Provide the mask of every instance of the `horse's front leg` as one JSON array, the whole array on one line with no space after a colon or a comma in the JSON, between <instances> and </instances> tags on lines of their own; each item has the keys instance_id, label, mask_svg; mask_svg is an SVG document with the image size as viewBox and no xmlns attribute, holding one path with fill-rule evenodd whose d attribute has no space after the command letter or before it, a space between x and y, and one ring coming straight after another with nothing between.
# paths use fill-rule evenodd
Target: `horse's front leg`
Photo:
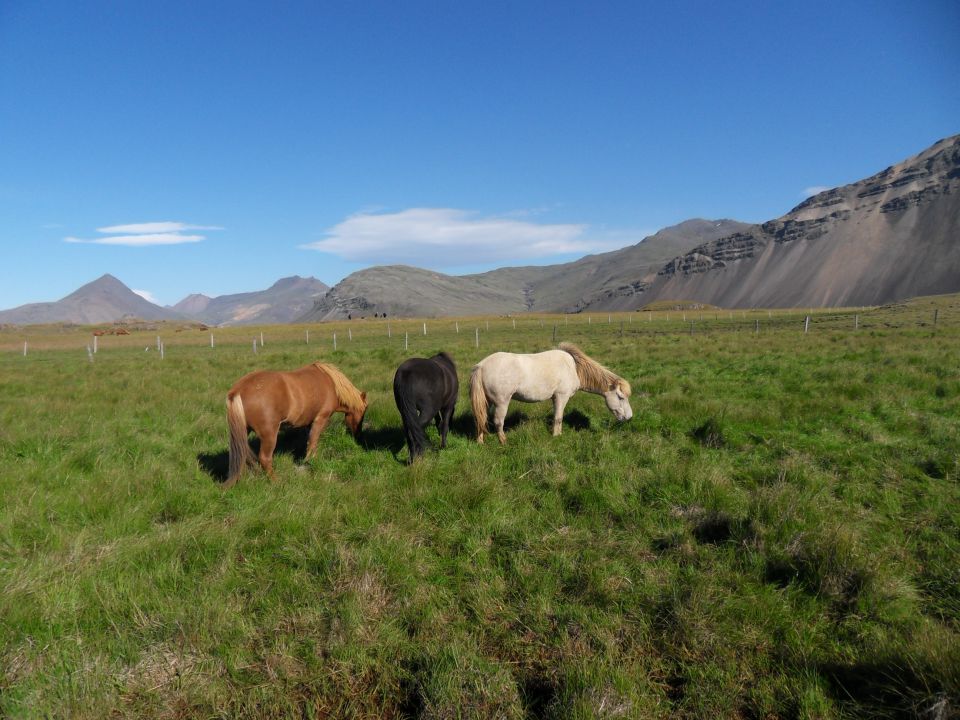
<instances>
[{"instance_id":1,"label":"horse's front leg","mask_svg":"<svg viewBox=\"0 0 960 720\"><path fill-rule=\"evenodd\" d=\"M329 421L330 416L318 415L314 420L310 428L307 447L304 461L309 462L315 454L319 437L325 428Z\"/></svg>"},{"instance_id":2,"label":"horse's front leg","mask_svg":"<svg viewBox=\"0 0 960 720\"><path fill-rule=\"evenodd\" d=\"M563 395L558 393L554 395L554 416L552 432L553 437L561 435L563 414L566 405L570 397L569 395Z\"/></svg>"}]
</instances>

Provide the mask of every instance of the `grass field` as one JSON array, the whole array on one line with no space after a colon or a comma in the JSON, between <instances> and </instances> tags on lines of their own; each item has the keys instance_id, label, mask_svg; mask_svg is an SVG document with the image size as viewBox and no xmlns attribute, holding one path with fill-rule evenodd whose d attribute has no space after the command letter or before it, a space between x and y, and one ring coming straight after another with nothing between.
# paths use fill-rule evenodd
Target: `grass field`
<instances>
[{"instance_id":1,"label":"grass field","mask_svg":"<svg viewBox=\"0 0 960 720\"><path fill-rule=\"evenodd\" d=\"M385 321L230 329L204 331L165 326L101 339L92 363L90 328L3 328L0 337L0 715L8 717L589 718L956 717L960 701L960 297L947 295L884 308L813 313L807 333L802 312L681 311L589 316L448 319L411 321ZM303 466L303 434L286 432L276 459L277 483L250 474L228 492L219 486L227 467L224 393L239 376L255 368L292 369L318 359L333 361L371 398L363 441L356 445L338 415L322 437L317 458ZM494 350L534 352L554 346L554 338L576 343L633 383L633 421L617 425L597 396L580 393L569 403L562 437L550 437L551 404L512 405L505 446L475 444L466 391L471 365ZM403 358L449 350L460 367L461 397L449 446L409 468L391 388L393 372Z\"/></svg>"}]
</instances>

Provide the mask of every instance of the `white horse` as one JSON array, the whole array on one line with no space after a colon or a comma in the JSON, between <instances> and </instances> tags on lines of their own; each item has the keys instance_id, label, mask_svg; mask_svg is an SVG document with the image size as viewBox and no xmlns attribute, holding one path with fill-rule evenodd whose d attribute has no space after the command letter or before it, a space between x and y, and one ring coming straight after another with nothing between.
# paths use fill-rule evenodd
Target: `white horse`
<instances>
[{"instance_id":1,"label":"white horse","mask_svg":"<svg viewBox=\"0 0 960 720\"><path fill-rule=\"evenodd\" d=\"M487 427L489 405L493 406L495 427L501 444L506 442L503 426L511 397L526 402L538 402L552 397L554 402L553 436L561 435L563 411L568 400L576 391L581 390L603 395L608 408L618 421L627 421L634 415L628 399L631 393L630 383L587 356L573 344L561 343L558 349L534 354L494 353L483 359L473 368L470 385L470 396L476 423L478 443L483 443Z\"/></svg>"}]
</instances>

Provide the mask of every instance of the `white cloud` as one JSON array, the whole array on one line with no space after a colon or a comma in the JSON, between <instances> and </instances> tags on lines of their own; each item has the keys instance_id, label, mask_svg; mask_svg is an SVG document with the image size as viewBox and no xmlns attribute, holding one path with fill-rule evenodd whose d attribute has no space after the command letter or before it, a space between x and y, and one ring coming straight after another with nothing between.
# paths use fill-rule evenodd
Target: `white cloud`
<instances>
[{"instance_id":1,"label":"white cloud","mask_svg":"<svg viewBox=\"0 0 960 720\"><path fill-rule=\"evenodd\" d=\"M156 222L152 223L144 223L117 225L98 228L98 232L108 234L158 234L177 233L183 231L214 230L221 230L224 228L217 226L212 226L194 225L178 222Z\"/></svg>"},{"instance_id":2,"label":"white cloud","mask_svg":"<svg viewBox=\"0 0 960 720\"><path fill-rule=\"evenodd\" d=\"M83 239L69 236L64 238L64 242L75 243L109 245L135 246L171 245L204 241L205 236L197 235L181 235L177 233L156 233L154 234L128 235L119 235L101 238L89 239Z\"/></svg>"},{"instance_id":3,"label":"white cloud","mask_svg":"<svg viewBox=\"0 0 960 720\"><path fill-rule=\"evenodd\" d=\"M149 302L159 305L160 304L158 300L150 291L137 289L132 289L132 293L133 292L143 298Z\"/></svg>"},{"instance_id":4,"label":"white cloud","mask_svg":"<svg viewBox=\"0 0 960 720\"><path fill-rule=\"evenodd\" d=\"M446 208L413 208L394 213L359 213L351 216L328 230L325 238L300 247L330 253L351 261L383 264L398 262L434 266L455 266L498 261L515 261L563 254L592 252L607 244L585 238L586 226L581 224L540 224L507 217L482 217L473 212Z\"/></svg>"},{"instance_id":5,"label":"white cloud","mask_svg":"<svg viewBox=\"0 0 960 720\"><path fill-rule=\"evenodd\" d=\"M808 198L818 194L825 191L832 189L831 187L827 186L811 186L803 189L803 197Z\"/></svg>"},{"instance_id":6,"label":"white cloud","mask_svg":"<svg viewBox=\"0 0 960 720\"><path fill-rule=\"evenodd\" d=\"M109 236L99 238L87 239L70 236L64 238L64 242L89 244L140 247L160 245L173 245L199 242L205 239L206 235L192 234L182 234L186 231L211 230L223 230L218 226L193 225L179 222L155 222L109 226L98 228L98 232Z\"/></svg>"}]
</instances>

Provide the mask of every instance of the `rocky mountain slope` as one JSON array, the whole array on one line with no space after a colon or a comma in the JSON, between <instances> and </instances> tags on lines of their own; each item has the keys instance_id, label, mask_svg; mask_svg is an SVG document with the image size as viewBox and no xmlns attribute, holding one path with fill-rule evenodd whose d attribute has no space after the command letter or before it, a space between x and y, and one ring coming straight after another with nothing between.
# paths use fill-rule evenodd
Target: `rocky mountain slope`
<instances>
[{"instance_id":1,"label":"rocky mountain slope","mask_svg":"<svg viewBox=\"0 0 960 720\"><path fill-rule=\"evenodd\" d=\"M21 324L34 324L60 322L70 322L80 324L93 324L111 322L127 317L148 320L183 319L182 315L170 308L164 308L149 302L134 292L112 275L106 274L96 280L85 285L60 300L53 302L33 303L0 312L0 323Z\"/></svg>"},{"instance_id":2,"label":"rocky mountain slope","mask_svg":"<svg viewBox=\"0 0 960 720\"><path fill-rule=\"evenodd\" d=\"M330 290L300 321L311 322L386 312L390 316L433 316L489 313L552 312L575 311L608 294L632 295L635 279L653 275L669 259L700 243L750 227L737 221L696 219L665 229L632 246L559 265L503 268L479 274L457 276L401 265L372 267L353 273Z\"/></svg>"},{"instance_id":3,"label":"rocky mountain slope","mask_svg":"<svg viewBox=\"0 0 960 720\"><path fill-rule=\"evenodd\" d=\"M850 306L881 304L916 296L960 291L960 135L942 140L923 152L866 179L813 196L782 217L706 242L675 258L637 288L642 303L666 299L696 300L726 307ZM618 307L617 303L604 303L602 307Z\"/></svg>"},{"instance_id":4,"label":"rocky mountain slope","mask_svg":"<svg viewBox=\"0 0 960 720\"><path fill-rule=\"evenodd\" d=\"M315 301L324 295L329 289L327 285L313 277L292 276L279 280L266 290L220 296L213 298L198 294L190 295L174 305L172 309L191 318L215 325L230 325L256 323L284 323L291 322L311 309Z\"/></svg>"}]
</instances>

